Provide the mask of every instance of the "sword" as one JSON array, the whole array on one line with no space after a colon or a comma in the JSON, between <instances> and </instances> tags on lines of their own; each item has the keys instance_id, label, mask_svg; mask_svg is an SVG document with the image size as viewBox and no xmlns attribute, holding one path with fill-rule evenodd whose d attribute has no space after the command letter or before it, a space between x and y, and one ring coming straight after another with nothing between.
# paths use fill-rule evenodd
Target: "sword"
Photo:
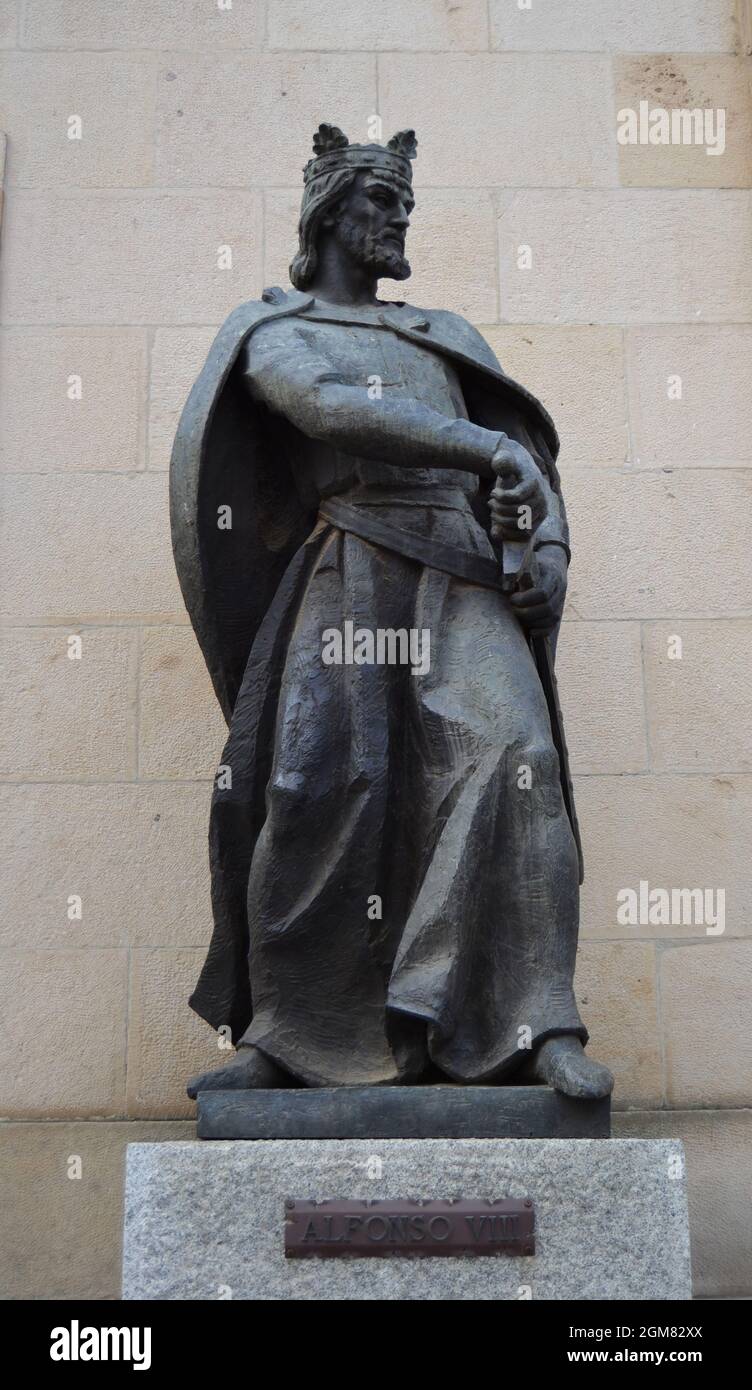
<instances>
[{"instance_id":1,"label":"sword","mask_svg":"<svg viewBox=\"0 0 752 1390\"><path fill-rule=\"evenodd\" d=\"M577 850L580 885L584 880L584 860L577 816L562 714L554 666L554 659L548 634L527 630L526 636L546 699L554 744L559 758L562 791ZM508 594L532 589L539 584L540 572L534 545L534 532L529 540L513 541L502 539L500 523L491 522L491 537L501 554L502 591Z\"/></svg>"}]
</instances>

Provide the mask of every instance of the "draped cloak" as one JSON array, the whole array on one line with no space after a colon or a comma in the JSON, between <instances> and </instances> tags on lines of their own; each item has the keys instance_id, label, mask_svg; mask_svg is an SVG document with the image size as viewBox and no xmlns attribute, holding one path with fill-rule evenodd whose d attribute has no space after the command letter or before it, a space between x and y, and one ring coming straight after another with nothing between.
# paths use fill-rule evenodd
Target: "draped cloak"
<instances>
[{"instance_id":1,"label":"draped cloak","mask_svg":"<svg viewBox=\"0 0 752 1390\"><path fill-rule=\"evenodd\" d=\"M300 598L331 533L317 524L315 503L300 494L280 443L278 418L250 397L239 363L245 344L262 323L288 316L304 318L316 303L309 294L269 290L260 301L239 306L222 327L190 395L179 424L171 464L171 512L174 554L185 602L231 733L223 760L231 769L231 784L215 788L210 833L214 930L207 959L190 1003L214 1027L229 1026L234 1042L245 1036L312 1085L348 1079L332 1066L305 1064L287 1028L253 1031L254 953L250 951L248 887L255 851L267 820L280 686L298 615ZM551 418L531 394L507 377L478 333L455 314L411 311L407 305L388 327L451 363L460 380L470 420L518 440L533 454L555 503L541 532L566 547L566 518L556 465L558 441ZM524 1000L513 1021L540 1012L536 1036L569 1031L586 1038L566 978L573 956L571 922L553 994L564 999L553 1029L546 1029L545 1012L553 1007L544 987L539 1004ZM561 795L579 854L579 841L564 736L550 663L543 672L551 737L558 756ZM438 1039L431 1055L444 1066L440 1033L453 1031L434 1006L409 1003L395 1007L433 1027ZM482 1074L509 1070L509 1047L506 1043L490 1062L488 1047ZM482 484L473 508L480 523L488 531L487 485ZM453 1063L456 1075L477 1080L479 1063L460 1058ZM410 1041L408 1027L393 1044L394 1056L408 1059ZM447 1072L453 1075L451 1047L445 1047Z\"/></svg>"}]
</instances>

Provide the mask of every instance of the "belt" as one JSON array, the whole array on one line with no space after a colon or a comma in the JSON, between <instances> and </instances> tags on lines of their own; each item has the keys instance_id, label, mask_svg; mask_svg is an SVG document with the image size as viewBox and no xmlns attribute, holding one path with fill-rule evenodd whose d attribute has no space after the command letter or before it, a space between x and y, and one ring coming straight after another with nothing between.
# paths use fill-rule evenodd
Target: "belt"
<instances>
[{"instance_id":1,"label":"belt","mask_svg":"<svg viewBox=\"0 0 752 1390\"><path fill-rule=\"evenodd\" d=\"M367 515L333 496L320 505L318 516L340 529L430 567L494 590L505 592L516 583L512 576L505 582L500 565L490 558L464 551L459 548L405 531L371 515ZM576 843L579 866L579 882L583 883L584 873L581 842L577 820L561 711L559 702L552 654L547 636L539 633L528 633L527 639L534 658L548 707L553 739L559 757L562 792Z\"/></svg>"},{"instance_id":2,"label":"belt","mask_svg":"<svg viewBox=\"0 0 752 1390\"><path fill-rule=\"evenodd\" d=\"M318 515L341 530L350 532L369 542L387 548L407 558L462 579L499 591L505 588L501 566L495 559L481 555L477 555L446 543L406 531L373 515L365 513L334 497L321 502Z\"/></svg>"}]
</instances>

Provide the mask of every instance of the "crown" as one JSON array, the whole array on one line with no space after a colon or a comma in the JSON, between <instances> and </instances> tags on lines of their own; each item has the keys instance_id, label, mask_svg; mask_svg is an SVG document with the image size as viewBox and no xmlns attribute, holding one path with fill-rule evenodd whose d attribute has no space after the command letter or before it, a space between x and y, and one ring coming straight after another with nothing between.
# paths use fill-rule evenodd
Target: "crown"
<instances>
[{"instance_id":1,"label":"crown","mask_svg":"<svg viewBox=\"0 0 752 1390\"><path fill-rule=\"evenodd\" d=\"M313 137L314 156L303 169L305 185L334 169L350 167L354 169L380 169L393 174L410 184L412 176L411 160L417 156L417 141L413 130L398 131L385 145L350 143L341 128L322 122Z\"/></svg>"}]
</instances>

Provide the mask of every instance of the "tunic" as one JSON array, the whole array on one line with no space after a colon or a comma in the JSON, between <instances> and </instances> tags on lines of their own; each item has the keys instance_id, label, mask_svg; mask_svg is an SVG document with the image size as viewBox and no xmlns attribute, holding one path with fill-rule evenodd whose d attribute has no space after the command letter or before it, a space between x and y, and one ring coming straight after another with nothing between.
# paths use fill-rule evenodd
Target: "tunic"
<instances>
[{"instance_id":1,"label":"tunic","mask_svg":"<svg viewBox=\"0 0 752 1390\"><path fill-rule=\"evenodd\" d=\"M578 863L543 691L523 632L505 595L404 557L321 520L288 569L275 601L274 623L263 622L251 652L222 761L232 769L234 793L215 789L211 833L214 878L228 873L226 809L239 787L260 780L247 891L253 1020L243 1037L309 1086L416 1080L428 1066L465 1083L506 1078L546 1036L570 1032L587 1041L572 992L578 921ZM459 465L472 457L487 474L500 436L470 421L456 371L446 358L391 331L386 306L342 311L318 301L310 314L263 323L244 345L242 368L251 397L272 413L305 507L333 497L412 533L493 559L494 550L473 509L478 477ZM418 631L430 635L429 665L324 663L324 633L354 629Z\"/></svg>"}]
</instances>

